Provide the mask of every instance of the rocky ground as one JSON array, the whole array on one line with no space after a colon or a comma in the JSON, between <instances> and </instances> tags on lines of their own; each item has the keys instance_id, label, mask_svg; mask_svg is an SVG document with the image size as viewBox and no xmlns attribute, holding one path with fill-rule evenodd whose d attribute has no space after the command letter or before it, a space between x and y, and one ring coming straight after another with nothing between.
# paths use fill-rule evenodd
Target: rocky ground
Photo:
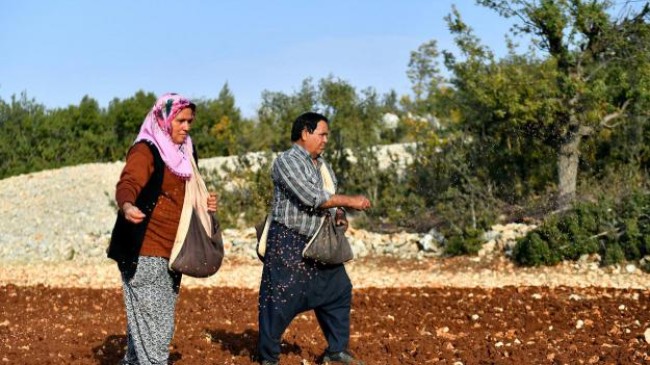
<instances>
[{"instance_id":1,"label":"rocky ground","mask_svg":"<svg viewBox=\"0 0 650 365\"><path fill-rule=\"evenodd\" d=\"M121 162L82 165L0 179L0 283L13 283L21 285L36 285L105 288L119 286L114 265L105 258L105 251L115 217L115 211L111 203L116 181L123 166ZM400 232L382 235L352 228L347 232L358 259L347 266L358 287L425 286L451 285L461 287L497 287L506 285L591 286L648 288L648 276L632 264L603 268L599 266L597 257L584 257L576 263L566 263L550 268L517 268L504 255L516 239L534 227L518 224L496 225L486 236L486 242L479 256L471 258L443 259L439 257L441 251L433 233L419 234ZM227 260L220 274L207 280L187 280L187 286L227 285L235 287L256 288L261 270L254 251L254 229L227 229L224 232ZM229 163L228 157L203 160L202 166L214 167Z\"/></svg>"},{"instance_id":2,"label":"rocky ground","mask_svg":"<svg viewBox=\"0 0 650 365\"><path fill-rule=\"evenodd\" d=\"M504 255L516 237L532 227L513 225L493 227L479 257L441 258L433 234L406 234L381 235L352 229L349 234L359 258L346 265L354 285L351 350L371 364L649 364L650 336L650 276L632 264L603 268L597 264L597 257L584 257L579 261L541 268L518 268ZM0 362L10 364L115 364L125 351L125 323L118 271L103 255L115 214L109 202L122 163L83 165L0 180ZM171 346L172 358L175 364L254 364L256 337L256 297L262 266L254 257L251 229L225 231L227 257L219 273L208 279L184 278L177 314L177 331ZM325 343L311 312L296 318L284 337L283 364L316 364Z\"/></svg>"}]
</instances>

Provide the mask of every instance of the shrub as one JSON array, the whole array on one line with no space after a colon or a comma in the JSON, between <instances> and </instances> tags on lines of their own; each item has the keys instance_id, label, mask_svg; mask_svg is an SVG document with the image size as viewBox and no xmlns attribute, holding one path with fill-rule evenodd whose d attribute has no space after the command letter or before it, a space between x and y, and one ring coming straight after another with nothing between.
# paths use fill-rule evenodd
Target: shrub
<instances>
[{"instance_id":1,"label":"shrub","mask_svg":"<svg viewBox=\"0 0 650 365\"><path fill-rule=\"evenodd\" d=\"M476 255L481 248L483 243L482 236L481 238L482 231L480 230L468 228L459 233L450 235L446 237L446 241L444 249L446 254L451 256L468 255Z\"/></svg>"},{"instance_id":2,"label":"shrub","mask_svg":"<svg viewBox=\"0 0 650 365\"><path fill-rule=\"evenodd\" d=\"M605 244L604 246L601 264L604 266L620 263L620 262L624 261L625 257L620 245L612 241Z\"/></svg>"},{"instance_id":3,"label":"shrub","mask_svg":"<svg viewBox=\"0 0 650 365\"><path fill-rule=\"evenodd\" d=\"M342 194L363 194L371 200L373 207L362 214L357 214L354 225L374 231L382 231L397 227L416 230L426 230L431 228L431 221L424 197L416 193L408 182L408 178L397 156L390 156L390 162L386 168L380 168L380 163L373 148L355 148L350 150L356 162L350 163L348 157L341 152L332 156L332 161L340 183L339 190Z\"/></svg>"},{"instance_id":4,"label":"shrub","mask_svg":"<svg viewBox=\"0 0 650 365\"><path fill-rule=\"evenodd\" d=\"M269 210L273 192L273 187L270 172L272 160L271 154L265 156L251 157L239 156L232 167L222 166L221 171L215 170L210 170L202 172L209 190L217 191L219 202L218 216L222 225L226 227L251 227L265 215Z\"/></svg>"},{"instance_id":5,"label":"shrub","mask_svg":"<svg viewBox=\"0 0 650 365\"><path fill-rule=\"evenodd\" d=\"M557 264L561 259L560 255L550 249L548 242L540 236L538 232L532 232L524 238L518 240L513 251L513 257L516 262L523 266L529 266L552 265Z\"/></svg>"},{"instance_id":6,"label":"shrub","mask_svg":"<svg viewBox=\"0 0 650 365\"><path fill-rule=\"evenodd\" d=\"M650 195L644 191L636 191L624 197L617 202L607 199L602 199L597 203L579 203L571 210L561 215L548 218L543 225L518 241L515 247L513 258L517 263L524 266L553 265L562 260L577 260L581 255L599 253L602 259L601 264L608 265L619 263L625 260L639 260L650 253Z\"/></svg>"},{"instance_id":7,"label":"shrub","mask_svg":"<svg viewBox=\"0 0 650 365\"><path fill-rule=\"evenodd\" d=\"M623 218L619 224L620 232L619 242L626 259L633 260L642 258L650 254L650 195L646 194L635 193L624 199L621 208L621 215Z\"/></svg>"}]
</instances>

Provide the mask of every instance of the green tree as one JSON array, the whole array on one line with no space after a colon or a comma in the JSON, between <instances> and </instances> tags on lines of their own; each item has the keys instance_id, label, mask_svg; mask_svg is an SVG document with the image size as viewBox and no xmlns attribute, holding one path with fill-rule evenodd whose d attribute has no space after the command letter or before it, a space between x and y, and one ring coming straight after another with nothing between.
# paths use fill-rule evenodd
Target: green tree
<instances>
[{"instance_id":1,"label":"green tree","mask_svg":"<svg viewBox=\"0 0 650 365\"><path fill-rule=\"evenodd\" d=\"M127 151L135 139L145 117L156 101L156 95L150 92L139 90L131 97L122 100L115 98L110 102L105 114L106 124L112 127L115 142L111 147L112 160L117 160L124 159Z\"/></svg>"},{"instance_id":2,"label":"green tree","mask_svg":"<svg viewBox=\"0 0 650 365\"><path fill-rule=\"evenodd\" d=\"M625 116L634 104L647 106L649 96L647 68L650 57L650 34L648 26L650 4L646 3L640 11L631 10L621 18L615 20L611 14L614 2L605 0L542 0L538 1L516 0L477 0L477 3L496 11L502 16L519 20L514 27L515 32L530 35L540 49L548 53L553 83L546 94L553 102L549 103L549 120L541 120L533 126L544 129L545 143L557 152L557 168L558 208L565 209L571 204L575 195L582 138L593 135L602 128L613 128L614 121ZM451 23L459 25L455 30L458 35L463 27L459 17L455 17Z\"/></svg>"},{"instance_id":3,"label":"green tree","mask_svg":"<svg viewBox=\"0 0 650 365\"><path fill-rule=\"evenodd\" d=\"M115 137L109 120L104 117L104 113L96 100L88 96L84 96L78 106L71 106L62 110L58 110L51 114L49 119L51 124L58 119L58 122L64 124L58 126L59 129L68 131L64 141L61 141L62 148L67 152L62 155L69 155L70 162L74 164L101 161L108 161L112 160L113 155L111 147L114 145ZM60 114L60 118L55 117Z\"/></svg>"},{"instance_id":4,"label":"green tree","mask_svg":"<svg viewBox=\"0 0 650 365\"><path fill-rule=\"evenodd\" d=\"M17 174L24 173L44 168L42 160L39 155L38 146L48 141L40 141L33 137L45 122L46 118L46 110L44 106L31 99L23 92L20 97L12 96L10 102L0 101L0 126L4 130L0 137L0 178Z\"/></svg>"},{"instance_id":5,"label":"green tree","mask_svg":"<svg viewBox=\"0 0 650 365\"><path fill-rule=\"evenodd\" d=\"M407 75L411 83L415 99L412 102L407 96L405 103L410 111L418 115L430 115L435 113L434 110L435 101L444 80L440 73L440 69L438 59L440 54L437 48L437 43L434 39L421 45L416 51L412 51L410 57L407 71Z\"/></svg>"},{"instance_id":6,"label":"green tree","mask_svg":"<svg viewBox=\"0 0 650 365\"><path fill-rule=\"evenodd\" d=\"M258 122L257 126L256 139L251 142L255 150L273 151L277 152L288 148L291 144L290 137L292 122L302 113L306 111L313 111L317 109L318 99L317 91L311 78L303 80L300 90L292 95L288 95L281 92L274 92L266 90L262 92L262 102L258 112Z\"/></svg>"},{"instance_id":7,"label":"green tree","mask_svg":"<svg viewBox=\"0 0 650 365\"><path fill-rule=\"evenodd\" d=\"M197 112L196 119L192 128L192 136L193 140L199 147L200 153L204 156L224 156L241 154L250 150L250 140L253 126L251 122L242 118L240 109L236 105L234 96L226 83L222 88L217 99L211 100L200 100L196 101L197 107Z\"/></svg>"}]
</instances>

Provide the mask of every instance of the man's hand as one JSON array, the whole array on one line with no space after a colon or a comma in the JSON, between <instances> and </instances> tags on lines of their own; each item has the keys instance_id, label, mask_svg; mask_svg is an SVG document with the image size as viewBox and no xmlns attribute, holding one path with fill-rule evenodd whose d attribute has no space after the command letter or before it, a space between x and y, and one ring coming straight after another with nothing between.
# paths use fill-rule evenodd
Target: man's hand
<instances>
[{"instance_id":1,"label":"man's hand","mask_svg":"<svg viewBox=\"0 0 650 365\"><path fill-rule=\"evenodd\" d=\"M336 212L335 221L335 225L338 226L344 226L344 231L347 231L349 225L347 220L346 213L343 209L339 208L338 208Z\"/></svg>"},{"instance_id":2,"label":"man's hand","mask_svg":"<svg viewBox=\"0 0 650 365\"><path fill-rule=\"evenodd\" d=\"M365 196L361 195L350 196L350 203L349 207L354 209L363 211L371 207L371 203L370 202Z\"/></svg>"},{"instance_id":3,"label":"man's hand","mask_svg":"<svg viewBox=\"0 0 650 365\"><path fill-rule=\"evenodd\" d=\"M137 224L142 222L146 216L141 210L130 202L127 202L123 204L122 210L127 221L132 223Z\"/></svg>"},{"instance_id":4,"label":"man's hand","mask_svg":"<svg viewBox=\"0 0 650 365\"><path fill-rule=\"evenodd\" d=\"M361 195L342 195L336 194L331 196L329 200L319 206L319 208L323 209L327 209L336 207L340 207L349 208L362 211L367 209L371 207L371 203L365 196Z\"/></svg>"}]
</instances>

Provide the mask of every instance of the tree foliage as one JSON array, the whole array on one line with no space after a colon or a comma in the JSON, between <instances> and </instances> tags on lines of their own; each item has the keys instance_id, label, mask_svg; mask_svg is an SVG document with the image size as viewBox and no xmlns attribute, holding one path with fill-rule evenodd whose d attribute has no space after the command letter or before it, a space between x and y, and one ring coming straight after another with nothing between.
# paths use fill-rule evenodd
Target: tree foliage
<instances>
[{"instance_id":1,"label":"tree foliage","mask_svg":"<svg viewBox=\"0 0 650 365\"><path fill-rule=\"evenodd\" d=\"M521 20L513 26L515 31L532 36L536 45L549 56L544 62L550 64L549 83L546 94L550 101L548 117L544 126L544 143L554 149L557 157L558 203L560 208L565 208L574 200L582 138L594 136L601 128L613 128L613 122L630 116L629 109L647 108L650 97L647 71L650 60L650 29L648 23L650 15L650 5L646 3L640 11L631 11L617 19L611 13L614 3L610 1L564 0L543 0L539 1L517 0L478 0L477 3L497 11L502 16Z\"/></svg>"},{"instance_id":2,"label":"tree foliage","mask_svg":"<svg viewBox=\"0 0 650 365\"><path fill-rule=\"evenodd\" d=\"M517 47L513 39L505 38L509 53L498 58L481 40L454 7L445 19L458 51L438 50L438 40L429 40L413 51L405 73L412 85L411 95L398 95L394 90L383 95L371 88L360 90L345 80L332 76L317 80L306 78L293 93L265 90L255 117L244 118L227 83L214 98L195 99L198 110L191 134L201 157L239 155L237 167L223 173L208 172L209 183L221 192L223 221L235 225L250 225L267 210L270 196L269 160L258 170L248 170L253 164L244 153L258 150L269 155L289 148L292 121L307 110L325 114L331 121L330 143L325 155L336 171L342 193L369 195L374 209L353 216L358 224L377 230L413 229L422 232L434 227L446 234L449 254L474 254L480 246L480 233L497 221L535 219L546 223L519 246L516 259L523 264L551 263L598 251L607 263L648 253L646 212L626 217L623 205L633 210L647 203L619 203L627 196L647 196L650 161L650 5L645 1L615 13L616 2L605 0L476 0L478 5L513 21L512 35L530 41L526 48ZM89 96L66 108L48 109L25 94L0 101L0 125L5 133L0 136L0 177L75 164L123 159L156 95L140 90L127 99L113 99L105 109ZM405 165L396 157L387 165L377 157L376 146L389 143L410 143L412 162ZM608 224L615 228L616 240L598 236ZM610 208L617 214L602 216ZM597 204L603 196L612 200Z\"/></svg>"}]
</instances>

